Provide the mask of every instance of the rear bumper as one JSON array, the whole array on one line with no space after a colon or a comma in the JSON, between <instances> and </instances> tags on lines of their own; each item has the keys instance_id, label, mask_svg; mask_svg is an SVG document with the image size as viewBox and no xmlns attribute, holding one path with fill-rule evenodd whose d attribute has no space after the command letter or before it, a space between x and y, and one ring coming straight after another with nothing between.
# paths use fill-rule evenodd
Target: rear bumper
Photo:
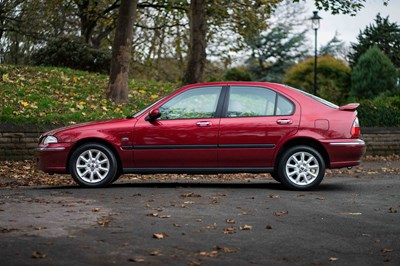
<instances>
[{"instance_id":1,"label":"rear bumper","mask_svg":"<svg viewBox=\"0 0 400 266\"><path fill-rule=\"evenodd\" d=\"M364 155L366 151L366 146L364 141L360 139L337 139L333 140L326 140L322 142L328 153L330 157L330 163L329 168L337 168L357 166L361 163L361 160Z\"/></svg>"}]
</instances>

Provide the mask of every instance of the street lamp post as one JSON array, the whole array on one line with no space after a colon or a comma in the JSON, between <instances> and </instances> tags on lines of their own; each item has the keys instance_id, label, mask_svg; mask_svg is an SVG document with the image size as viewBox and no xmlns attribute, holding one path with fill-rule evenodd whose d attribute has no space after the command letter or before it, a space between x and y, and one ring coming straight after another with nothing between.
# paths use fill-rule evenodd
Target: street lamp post
<instances>
[{"instance_id":1,"label":"street lamp post","mask_svg":"<svg viewBox=\"0 0 400 266\"><path fill-rule=\"evenodd\" d=\"M317 95L317 87L318 89L317 82L317 55L318 57L317 50L317 32L320 26L320 21L322 18L318 15L318 11L313 11L313 15L310 19L312 23L312 29L314 30L315 34L315 45L314 64L314 95Z\"/></svg>"}]
</instances>

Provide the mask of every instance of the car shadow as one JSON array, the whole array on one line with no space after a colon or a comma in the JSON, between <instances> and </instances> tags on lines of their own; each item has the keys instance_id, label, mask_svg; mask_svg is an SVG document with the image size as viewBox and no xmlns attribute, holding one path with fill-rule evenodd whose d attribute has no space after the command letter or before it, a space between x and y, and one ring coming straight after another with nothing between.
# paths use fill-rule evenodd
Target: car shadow
<instances>
[{"instance_id":1,"label":"car shadow","mask_svg":"<svg viewBox=\"0 0 400 266\"><path fill-rule=\"evenodd\" d=\"M299 192L290 189L279 183L272 181L261 181L253 182L239 181L241 182L229 181L220 182L212 181L214 182L206 181L182 181L150 181L130 182L126 181L122 182L114 183L105 188L99 188L102 189L108 189L131 188L138 188L142 187L147 188L219 188L242 189L264 189L276 191L288 191ZM345 184L321 183L315 190L310 190L315 192L322 191L347 191ZM58 190L65 189L69 189L73 190L78 189L92 189L88 188L81 187L77 185L71 185L69 186L54 186L38 187L38 189Z\"/></svg>"}]
</instances>

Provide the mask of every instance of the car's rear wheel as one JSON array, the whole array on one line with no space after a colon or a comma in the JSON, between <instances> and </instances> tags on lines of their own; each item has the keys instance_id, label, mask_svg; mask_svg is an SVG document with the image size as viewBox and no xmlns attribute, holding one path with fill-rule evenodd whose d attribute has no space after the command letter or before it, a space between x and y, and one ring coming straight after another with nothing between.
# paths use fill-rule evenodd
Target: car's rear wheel
<instances>
[{"instance_id":1,"label":"car's rear wheel","mask_svg":"<svg viewBox=\"0 0 400 266\"><path fill-rule=\"evenodd\" d=\"M281 181L281 183L294 190L310 190L316 188L321 182L325 174L325 163L320 153L313 148L306 146L295 146L295 147L288 149L281 158L278 169L278 175Z\"/></svg>"},{"instance_id":2,"label":"car's rear wheel","mask_svg":"<svg viewBox=\"0 0 400 266\"><path fill-rule=\"evenodd\" d=\"M114 154L109 148L104 145L95 143L88 143L77 148L72 155L69 164L69 170L74 180L80 185L86 187L102 187L106 186L115 180L118 172L116 158Z\"/></svg>"}]
</instances>

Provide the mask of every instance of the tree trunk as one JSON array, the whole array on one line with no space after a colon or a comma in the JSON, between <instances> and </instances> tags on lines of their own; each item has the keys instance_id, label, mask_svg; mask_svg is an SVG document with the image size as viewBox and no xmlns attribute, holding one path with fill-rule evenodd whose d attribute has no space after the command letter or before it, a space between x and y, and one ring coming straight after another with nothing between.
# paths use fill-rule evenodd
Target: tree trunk
<instances>
[{"instance_id":1,"label":"tree trunk","mask_svg":"<svg viewBox=\"0 0 400 266\"><path fill-rule=\"evenodd\" d=\"M192 0L190 6L190 38L188 59L188 63L185 74L183 80L184 84L190 84L199 82L203 81L203 76L205 67L206 59L206 33L207 29L206 20L206 9L205 0Z\"/></svg>"},{"instance_id":2,"label":"tree trunk","mask_svg":"<svg viewBox=\"0 0 400 266\"><path fill-rule=\"evenodd\" d=\"M121 0L121 4L119 9L119 13L113 46L112 49L112 54L110 74L108 89L108 97L116 103L126 102L128 99L128 78L131 55L133 31L133 24L136 13L137 4L138 0Z\"/></svg>"}]
</instances>

